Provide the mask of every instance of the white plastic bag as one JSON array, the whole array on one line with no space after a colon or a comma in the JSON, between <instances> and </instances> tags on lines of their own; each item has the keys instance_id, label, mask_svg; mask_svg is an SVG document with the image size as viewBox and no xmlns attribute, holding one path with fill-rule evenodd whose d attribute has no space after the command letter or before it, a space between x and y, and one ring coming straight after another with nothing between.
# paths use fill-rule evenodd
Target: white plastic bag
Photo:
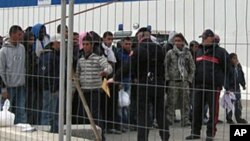
<instances>
[{"instance_id":1,"label":"white plastic bag","mask_svg":"<svg viewBox=\"0 0 250 141\"><path fill-rule=\"evenodd\" d=\"M234 105L233 101L237 100L236 99L235 96L233 92L228 92L230 91L226 92L225 93L221 99L221 106L225 109L226 109L228 113L234 109Z\"/></svg>"},{"instance_id":2,"label":"white plastic bag","mask_svg":"<svg viewBox=\"0 0 250 141\"><path fill-rule=\"evenodd\" d=\"M15 115L12 113L8 111L10 106L10 101L7 99L6 99L3 106L3 110L1 111L0 112L0 127L3 127L15 125L14 124Z\"/></svg>"},{"instance_id":3,"label":"white plastic bag","mask_svg":"<svg viewBox=\"0 0 250 141\"><path fill-rule=\"evenodd\" d=\"M122 107L128 107L130 104L130 98L128 93L123 90L125 89L121 89L119 92L119 106Z\"/></svg>"}]
</instances>

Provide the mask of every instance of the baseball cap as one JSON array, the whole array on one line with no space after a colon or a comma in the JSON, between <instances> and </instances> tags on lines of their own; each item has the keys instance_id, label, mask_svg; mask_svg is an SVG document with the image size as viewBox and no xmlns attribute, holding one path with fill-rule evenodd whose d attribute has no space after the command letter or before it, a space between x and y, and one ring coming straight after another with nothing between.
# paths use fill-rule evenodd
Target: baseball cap
<instances>
[{"instance_id":1,"label":"baseball cap","mask_svg":"<svg viewBox=\"0 0 250 141\"><path fill-rule=\"evenodd\" d=\"M214 37L215 36L214 32L210 29L207 29L202 33L203 34L198 37L201 38Z\"/></svg>"}]
</instances>

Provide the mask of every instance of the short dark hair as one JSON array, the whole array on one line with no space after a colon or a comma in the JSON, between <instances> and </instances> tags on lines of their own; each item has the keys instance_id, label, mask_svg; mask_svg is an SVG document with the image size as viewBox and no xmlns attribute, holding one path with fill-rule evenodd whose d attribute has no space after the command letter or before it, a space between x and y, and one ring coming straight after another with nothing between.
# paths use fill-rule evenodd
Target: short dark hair
<instances>
[{"instance_id":1,"label":"short dark hair","mask_svg":"<svg viewBox=\"0 0 250 141\"><path fill-rule=\"evenodd\" d=\"M230 61L233 57L237 57L237 54L235 53L230 53L229 55Z\"/></svg>"},{"instance_id":2,"label":"short dark hair","mask_svg":"<svg viewBox=\"0 0 250 141\"><path fill-rule=\"evenodd\" d=\"M87 35L81 40L84 41L88 41L92 44L90 45L93 45L93 38L91 34L89 33L85 34Z\"/></svg>"},{"instance_id":3,"label":"short dark hair","mask_svg":"<svg viewBox=\"0 0 250 141\"><path fill-rule=\"evenodd\" d=\"M127 37L122 38L122 40L120 41L124 42L125 40L128 41L132 41L132 39L131 38L127 36Z\"/></svg>"},{"instance_id":4,"label":"short dark hair","mask_svg":"<svg viewBox=\"0 0 250 141\"><path fill-rule=\"evenodd\" d=\"M185 42L185 38L182 33L177 33L173 38L173 39L177 37L183 39L181 40Z\"/></svg>"},{"instance_id":5,"label":"short dark hair","mask_svg":"<svg viewBox=\"0 0 250 141\"><path fill-rule=\"evenodd\" d=\"M79 35L79 33L75 32L73 32L73 36Z\"/></svg>"},{"instance_id":6,"label":"short dark hair","mask_svg":"<svg viewBox=\"0 0 250 141\"><path fill-rule=\"evenodd\" d=\"M23 31L21 27L17 25L13 25L13 27L12 25L9 31L9 32L10 37L12 33L16 33L18 31Z\"/></svg>"},{"instance_id":7,"label":"short dark hair","mask_svg":"<svg viewBox=\"0 0 250 141\"><path fill-rule=\"evenodd\" d=\"M32 26L28 26L25 30L25 32L31 32L32 28Z\"/></svg>"},{"instance_id":8,"label":"short dark hair","mask_svg":"<svg viewBox=\"0 0 250 141\"><path fill-rule=\"evenodd\" d=\"M58 34L61 33L61 25L60 23L57 27L57 32ZM68 29L67 25L65 25L65 28Z\"/></svg>"},{"instance_id":9,"label":"short dark hair","mask_svg":"<svg viewBox=\"0 0 250 141\"><path fill-rule=\"evenodd\" d=\"M190 45L190 49L191 48L195 45L199 45L199 44L196 40L192 40L189 45Z\"/></svg>"},{"instance_id":10,"label":"short dark hair","mask_svg":"<svg viewBox=\"0 0 250 141\"><path fill-rule=\"evenodd\" d=\"M106 38L108 36L113 36L113 33L109 31L107 31L103 34L103 38Z\"/></svg>"}]
</instances>

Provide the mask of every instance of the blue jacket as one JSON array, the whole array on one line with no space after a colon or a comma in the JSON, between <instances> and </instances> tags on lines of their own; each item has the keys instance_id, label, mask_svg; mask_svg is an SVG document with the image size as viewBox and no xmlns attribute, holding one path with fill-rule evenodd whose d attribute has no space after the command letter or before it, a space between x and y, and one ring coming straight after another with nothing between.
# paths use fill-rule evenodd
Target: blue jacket
<instances>
[{"instance_id":1,"label":"blue jacket","mask_svg":"<svg viewBox=\"0 0 250 141\"><path fill-rule=\"evenodd\" d=\"M120 48L120 49L117 50L117 55L116 59L117 57L117 62L116 64L117 68L122 68L125 64L129 64L130 62L130 58L129 53L125 50ZM131 77L130 75L132 74L128 73L130 74L122 75L121 74L122 80L121 78L122 82L130 82Z\"/></svg>"},{"instance_id":2,"label":"blue jacket","mask_svg":"<svg viewBox=\"0 0 250 141\"><path fill-rule=\"evenodd\" d=\"M59 90L59 72L60 56L59 51L56 51L50 48L45 48L43 52L42 52L40 57L39 58L38 70L40 78L40 87L42 84L43 89L46 90L50 90L50 92L55 92Z\"/></svg>"}]
</instances>

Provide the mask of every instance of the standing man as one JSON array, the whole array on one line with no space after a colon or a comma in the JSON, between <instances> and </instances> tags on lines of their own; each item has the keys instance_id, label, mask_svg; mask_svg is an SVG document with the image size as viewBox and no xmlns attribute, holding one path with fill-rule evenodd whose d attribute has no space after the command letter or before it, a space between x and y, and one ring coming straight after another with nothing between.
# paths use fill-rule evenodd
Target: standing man
<instances>
[{"instance_id":1,"label":"standing man","mask_svg":"<svg viewBox=\"0 0 250 141\"><path fill-rule=\"evenodd\" d=\"M34 25L31 30L31 32L34 34L35 38L35 42L33 46L33 51L36 53L37 57L40 57L41 52L49 42L49 35L47 33L45 25L43 24L37 23L39 24Z\"/></svg>"},{"instance_id":2,"label":"standing man","mask_svg":"<svg viewBox=\"0 0 250 141\"><path fill-rule=\"evenodd\" d=\"M9 30L9 34L10 38L3 45L0 51L0 73L3 85L2 92L5 95L9 94L8 95L11 103L11 107L15 106L16 107L14 112L16 117L15 118L15 123L26 123L27 121L27 117L25 109L26 94L25 89L25 50L24 46L20 43L23 37L23 32L21 27L17 25L13 25Z\"/></svg>"},{"instance_id":3,"label":"standing man","mask_svg":"<svg viewBox=\"0 0 250 141\"><path fill-rule=\"evenodd\" d=\"M137 141L148 141L149 128L150 128L152 124L152 120L150 116L150 110L155 109L155 113L154 117L156 117L160 130L159 132L161 137L162 141L168 141L169 137L169 127L168 123L165 118L164 91L164 55L160 46L152 42L150 38L150 33L147 28L143 27L144 28L139 29L137 33L138 43L139 41L138 47L134 51L131 57L131 64L127 64L123 69L123 74L129 74L131 67L131 73L138 81L138 112L138 130ZM119 81L121 78L119 71L115 74L117 74L114 79ZM154 108L149 108L151 104Z\"/></svg>"},{"instance_id":4,"label":"standing man","mask_svg":"<svg viewBox=\"0 0 250 141\"><path fill-rule=\"evenodd\" d=\"M50 43L46 45L44 49L41 53L39 58L38 69L38 75L42 77L40 80L41 84L40 85L43 89L43 102L41 118L41 124L44 125L51 125L51 130L49 130L53 133L58 133L58 117L57 115L58 111L59 91L59 75L60 71L59 67L60 61L60 42L61 42L60 38L57 38L57 36L53 36L50 41Z\"/></svg>"},{"instance_id":5,"label":"standing man","mask_svg":"<svg viewBox=\"0 0 250 141\"><path fill-rule=\"evenodd\" d=\"M109 85L110 93L111 93L109 98L106 99L105 103L107 103L107 122L108 120L107 127L106 127L108 133L121 134L121 129L119 124L116 124L120 122L119 120L118 109L118 94L119 88L117 84L111 84ZM111 78L116 71L116 66L117 60L116 56L117 52L116 47L115 47L112 45L113 41L113 35L110 31L106 31L103 35L103 41L101 45L101 51L100 55L104 55L109 63L112 67L114 71L113 72L113 73L107 76L107 78Z\"/></svg>"},{"instance_id":6,"label":"standing man","mask_svg":"<svg viewBox=\"0 0 250 141\"><path fill-rule=\"evenodd\" d=\"M181 113L181 126L185 127L186 126L190 126L191 124L189 120L189 90L189 86L192 82L194 76L195 66L192 56L187 46L185 46L185 39L184 37L180 32L173 37L173 49L167 52L165 59L164 66L165 64L165 76L166 82L169 87L167 95L167 109L168 107L167 114L168 119L172 124L174 123L175 113L175 107L180 107Z\"/></svg>"},{"instance_id":7,"label":"standing man","mask_svg":"<svg viewBox=\"0 0 250 141\"><path fill-rule=\"evenodd\" d=\"M196 53L196 66L194 98L193 99L193 115L191 135L185 138L188 140L199 139L200 137L200 132L202 125L202 117L204 109L204 103L207 103L209 107L209 120L207 124L207 136L206 141L212 141L215 136L216 132L216 126L218 121L219 105L219 101L220 93L222 86L226 87L225 86L227 79L227 74L229 70L229 56L226 50L218 46L214 41L215 34L212 30L208 29L203 32L204 33L200 36L202 39L202 43Z\"/></svg>"}]
</instances>

